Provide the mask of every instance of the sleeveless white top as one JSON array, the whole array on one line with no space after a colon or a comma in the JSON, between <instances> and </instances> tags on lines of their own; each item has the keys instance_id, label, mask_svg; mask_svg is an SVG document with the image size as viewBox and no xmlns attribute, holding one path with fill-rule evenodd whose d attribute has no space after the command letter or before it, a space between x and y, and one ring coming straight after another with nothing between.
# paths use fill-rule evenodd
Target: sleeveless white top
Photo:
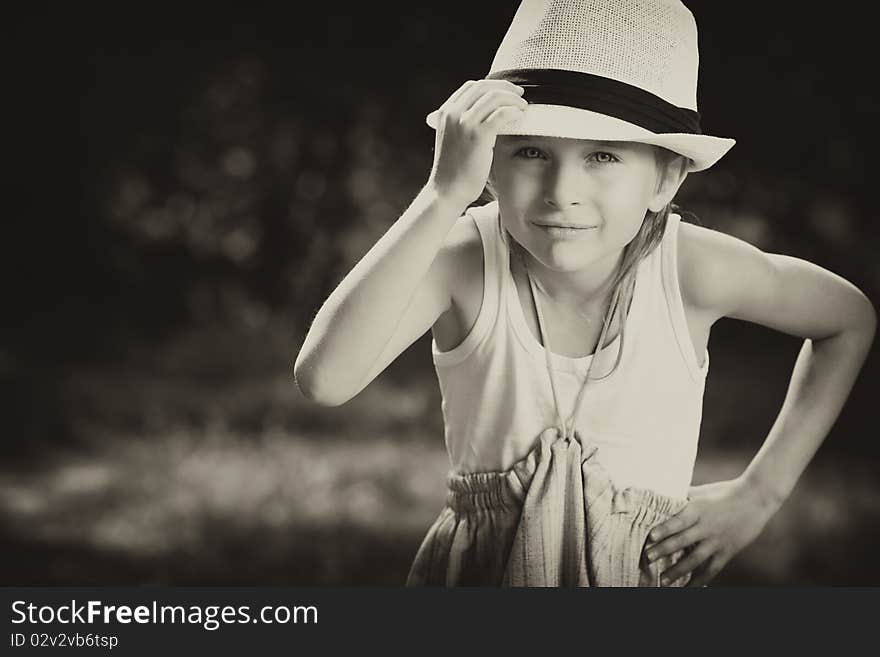
<instances>
[{"instance_id":1,"label":"sleeveless white top","mask_svg":"<svg viewBox=\"0 0 880 657\"><path fill-rule=\"evenodd\" d=\"M593 380L609 371L617 357L619 335L599 354L573 427L585 438L599 447L597 457L617 485L643 487L673 497L686 497L692 478L698 444L705 379L709 368L708 350L699 366L685 317L678 281L676 248L680 216L670 213L661 245L640 262L625 331L624 350L617 370L608 378ZM534 447L544 429L558 425L544 348L529 329L510 270L508 239L501 224L497 201L467 210L479 230L483 248L484 280L482 305L472 330L456 348L442 353L432 340L432 354L441 390L446 446L453 471L462 473L508 470ZM551 353L562 413L566 416L573 411L576 397L593 356L571 358Z\"/></svg>"}]
</instances>

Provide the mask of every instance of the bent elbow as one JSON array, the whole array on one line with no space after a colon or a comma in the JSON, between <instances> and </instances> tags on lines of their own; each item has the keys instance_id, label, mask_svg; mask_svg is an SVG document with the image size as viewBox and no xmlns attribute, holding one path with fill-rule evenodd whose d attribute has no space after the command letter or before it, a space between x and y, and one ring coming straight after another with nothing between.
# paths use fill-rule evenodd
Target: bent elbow
<instances>
[{"instance_id":1,"label":"bent elbow","mask_svg":"<svg viewBox=\"0 0 880 657\"><path fill-rule=\"evenodd\" d=\"M871 326L872 330L876 330L877 325L878 321L878 314L876 308L870 300L867 300L868 306L869 325Z\"/></svg>"},{"instance_id":2,"label":"bent elbow","mask_svg":"<svg viewBox=\"0 0 880 657\"><path fill-rule=\"evenodd\" d=\"M878 321L878 316L876 308L869 301L868 304L869 308L868 317L866 321L866 326L870 336L870 342L873 343L876 332Z\"/></svg>"},{"instance_id":3,"label":"bent elbow","mask_svg":"<svg viewBox=\"0 0 880 657\"><path fill-rule=\"evenodd\" d=\"M863 292L859 291L862 302L862 312L859 314L860 318L858 325L861 331L870 336L872 342L876 332L878 320L877 310L871 301Z\"/></svg>"},{"instance_id":4,"label":"bent elbow","mask_svg":"<svg viewBox=\"0 0 880 657\"><path fill-rule=\"evenodd\" d=\"M293 378L296 386L304 397L317 404L327 407L335 407L346 403L352 397L341 393L340 386L321 382L321 378L315 375L314 369L298 359L293 368Z\"/></svg>"}]
</instances>

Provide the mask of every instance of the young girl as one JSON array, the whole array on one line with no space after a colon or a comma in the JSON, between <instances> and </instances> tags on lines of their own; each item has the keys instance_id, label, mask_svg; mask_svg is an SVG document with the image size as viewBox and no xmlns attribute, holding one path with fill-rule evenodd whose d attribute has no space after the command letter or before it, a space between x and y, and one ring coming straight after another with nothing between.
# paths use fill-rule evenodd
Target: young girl
<instances>
[{"instance_id":1,"label":"young girl","mask_svg":"<svg viewBox=\"0 0 880 657\"><path fill-rule=\"evenodd\" d=\"M680 221L671 204L687 174L711 167L735 142L701 134L696 106L697 38L693 16L678 0L523 0L485 79L464 83L427 121L437 131L430 179L407 210L346 277L318 312L295 364L295 378L303 393L319 403L338 406L354 396L427 329L433 329L433 356L442 393L446 443L452 466L447 504L428 533L409 572L408 584L581 586L706 585L733 556L755 538L792 489L838 415L873 340L877 316L867 298L850 283L810 262L763 252L736 238ZM720 317L746 319L805 339L783 407L762 448L740 477L703 486L690 487L700 427L710 328ZM467 209L486 188L494 201Z\"/></svg>"}]
</instances>

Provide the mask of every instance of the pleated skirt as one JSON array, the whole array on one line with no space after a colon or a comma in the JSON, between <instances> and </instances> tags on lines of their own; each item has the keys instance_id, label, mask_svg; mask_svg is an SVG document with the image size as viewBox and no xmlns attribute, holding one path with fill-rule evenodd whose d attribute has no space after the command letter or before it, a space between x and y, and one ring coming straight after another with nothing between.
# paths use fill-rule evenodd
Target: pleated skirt
<instances>
[{"instance_id":1,"label":"pleated skirt","mask_svg":"<svg viewBox=\"0 0 880 657\"><path fill-rule=\"evenodd\" d=\"M531 452L507 471L448 475L448 489L447 502L421 544L407 577L407 586L496 586L519 587L660 586L660 575L688 553L685 548L649 564L644 554L650 530L684 508L688 500L669 497L648 489L616 486L597 458L598 447L585 442L576 431L574 438L563 438L555 427L545 430ZM690 579L689 573L672 582L669 586L685 586Z\"/></svg>"}]
</instances>

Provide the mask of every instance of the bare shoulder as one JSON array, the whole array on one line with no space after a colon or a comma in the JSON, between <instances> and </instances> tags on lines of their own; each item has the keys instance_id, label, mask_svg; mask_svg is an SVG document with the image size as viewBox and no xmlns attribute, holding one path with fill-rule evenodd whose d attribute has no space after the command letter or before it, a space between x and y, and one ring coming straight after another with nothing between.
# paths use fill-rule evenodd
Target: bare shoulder
<instances>
[{"instance_id":1,"label":"bare shoulder","mask_svg":"<svg viewBox=\"0 0 880 657\"><path fill-rule=\"evenodd\" d=\"M482 272L483 260L483 250L481 236L473 218L469 215L465 214L457 220L447 237L441 250L441 256L444 260L444 266L448 268L450 273L450 280L454 283L451 289L453 299L459 291L460 281L471 279L474 274Z\"/></svg>"},{"instance_id":2,"label":"bare shoulder","mask_svg":"<svg viewBox=\"0 0 880 657\"><path fill-rule=\"evenodd\" d=\"M771 291L775 268L773 255L764 252L744 240L720 231L681 221L678 233L678 271L683 302L705 314L713 320L735 313L744 296L751 290Z\"/></svg>"},{"instance_id":3,"label":"bare shoulder","mask_svg":"<svg viewBox=\"0 0 880 657\"><path fill-rule=\"evenodd\" d=\"M468 214L464 214L456 220L445 241L443 249L454 253L458 256L465 257L476 255L481 257L482 247L479 231L473 218Z\"/></svg>"},{"instance_id":4,"label":"bare shoulder","mask_svg":"<svg viewBox=\"0 0 880 657\"><path fill-rule=\"evenodd\" d=\"M688 302L717 318L729 317L755 323L802 338L821 339L847 329L854 329L872 335L876 322L876 312L864 293L844 278L812 262L788 255L765 252L743 240L717 231L683 223L679 238L679 272L683 297L687 296Z\"/></svg>"},{"instance_id":5,"label":"bare shoulder","mask_svg":"<svg viewBox=\"0 0 880 657\"><path fill-rule=\"evenodd\" d=\"M447 264L451 269L451 286L452 310L465 311L466 315L474 314L474 320L482 299L482 285L484 260L482 238L473 218L466 214L459 219L448 236L444 249ZM476 310L472 313L466 312L473 307L476 302Z\"/></svg>"},{"instance_id":6,"label":"bare shoulder","mask_svg":"<svg viewBox=\"0 0 880 657\"><path fill-rule=\"evenodd\" d=\"M464 214L456 223L448 235L440 256L443 260L443 267L448 272L451 298L451 304L449 310L438 318L433 327L434 336L441 351L449 351L462 341L476 321L482 301L483 287L483 248L480 233L472 217Z\"/></svg>"}]
</instances>

